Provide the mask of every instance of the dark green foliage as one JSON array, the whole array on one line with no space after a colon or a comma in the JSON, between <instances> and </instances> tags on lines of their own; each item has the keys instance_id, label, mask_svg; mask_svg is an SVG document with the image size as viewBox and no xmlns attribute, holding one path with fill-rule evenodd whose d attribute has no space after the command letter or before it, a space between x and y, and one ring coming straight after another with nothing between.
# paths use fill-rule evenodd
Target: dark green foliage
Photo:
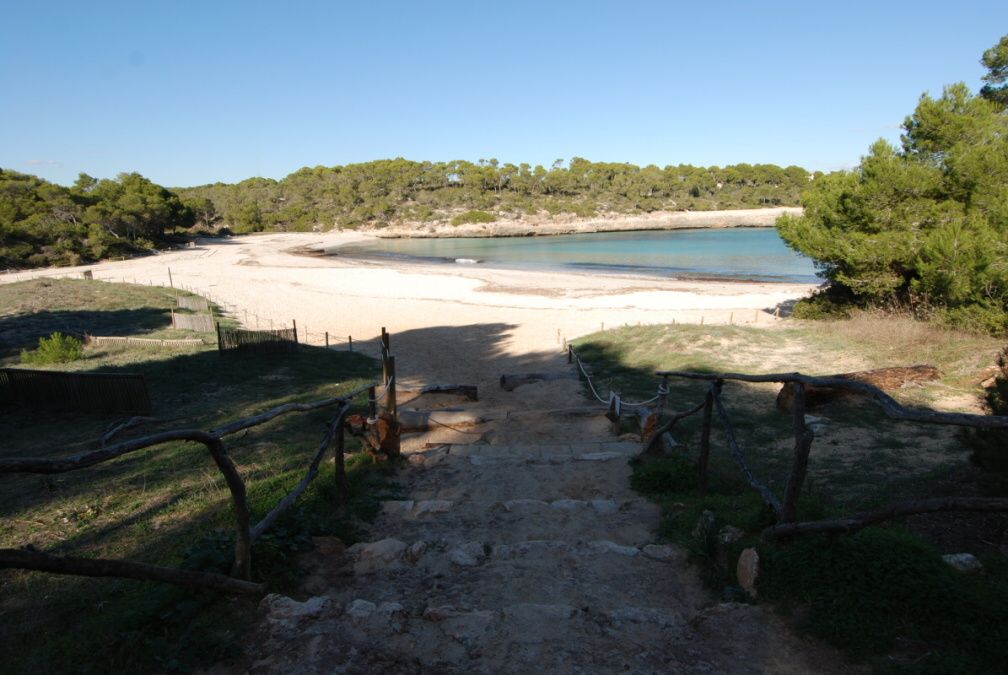
<instances>
[{"instance_id":1,"label":"dark green foliage","mask_svg":"<svg viewBox=\"0 0 1008 675\"><path fill-rule=\"evenodd\" d=\"M805 212L802 217L784 216L777 222L781 237L793 248L813 258L827 279L848 297L848 304L864 306L906 307L917 313L960 328L993 333L1008 332L1008 215L1008 118L998 103L971 94L963 83L947 86L939 98L923 95L914 113L905 120L902 147L898 149L883 140L876 141L855 171L822 177L801 197Z\"/></svg>"},{"instance_id":2,"label":"dark green foliage","mask_svg":"<svg viewBox=\"0 0 1008 675\"><path fill-rule=\"evenodd\" d=\"M688 491L697 484L697 471L696 466L681 456L674 456L669 458L655 459L644 462L635 468L631 478L631 485L637 492L649 496L657 496L664 493Z\"/></svg>"},{"instance_id":3,"label":"dark green foliage","mask_svg":"<svg viewBox=\"0 0 1008 675\"><path fill-rule=\"evenodd\" d=\"M896 646L897 638L917 644L924 656L914 667L924 672L1000 672L1008 655L1008 586L1002 578L971 577L957 572L943 562L937 553L914 537L897 529L871 528L850 537L801 539L782 546L760 545L762 571L758 585L761 595L786 607L801 606L807 610L801 623L813 634L860 656L887 652Z\"/></svg>"},{"instance_id":4,"label":"dark green foliage","mask_svg":"<svg viewBox=\"0 0 1008 675\"><path fill-rule=\"evenodd\" d=\"M998 44L984 52L980 63L990 71L982 78L986 83L979 92L981 96L999 106L1002 111L1008 108L1008 34L999 40Z\"/></svg>"},{"instance_id":5,"label":"dark green foliage","mask_svg":"<svg viewBox=\"0 0 1008 675\"><path fill-rule=\"evenodd\" d=\"M83 358L83 347L81 341L73 336L65 335L59 332L54 332L47 338L39 338L37 349L32 351L22 350L21 355L21 363L34 365L47 364L66 363Z\"/></svg>"},{"instance_id":6,"label":"dark green foliage","mask_svg":"<svg viewBox=\"0 0 1008 675\"><path fill-rule=\"evenodd\" d=\"M452 217L451 222L452 225L459 225L469 223L487 223L496 221L496 216L490 213L478 210L471 210Z\"/></svg>"},{"instance_id":7,"label":"dark green foliage","mask_svg":"<svg viewBox=\"0 0 1008 675\"><path fill-rule=\"evenodd\" d=\"M66 188L29 175L0 169L0 267L33 267L47 265L73 265L117 255L126 255L150 249L174 228L187 228L193 224L193 213L176 195L136 173L122 173L114 180L96 180L82 173L72 188ZM202 217L209 217L204 203Z\"/></svg>"},{"instance_id":8,"label":"dark green foliage","mask_svg":"<svg viewBox=\"0 0 1008 675\"><path fill-rule=\"evenodd\" d=\"M565 168L561 160L548 169L541 166L501 164L496 160L433 162L418 162L400 158L330 167L302 168L279 181L257 177L232 185L220 183L176 190L189 204L212 203L221 223L238 232L266 229L295 230L334 227L381 226L393 221L492 222L451 218L450 213L461 208L471 212L533 214L543 211L591 217L599 212L638 213L658 210L738 208L797 204L801 190L808 184L810 174L801 168L742 164L727 167L655 166L639 167L631 164L596 162L574 157Z\"/></svg>"}]
</instances>

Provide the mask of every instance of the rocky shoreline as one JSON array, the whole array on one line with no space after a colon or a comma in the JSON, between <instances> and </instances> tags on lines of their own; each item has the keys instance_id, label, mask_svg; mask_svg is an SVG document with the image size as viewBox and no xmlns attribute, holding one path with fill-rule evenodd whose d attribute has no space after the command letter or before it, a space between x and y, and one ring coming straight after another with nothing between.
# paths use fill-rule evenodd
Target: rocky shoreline
<instances>
[{"instance_id":1,"label":"rocky shoreline","mask_svg":"<svg viewBox=\"0 0 1008 675\"><path fill-rule=\"evenodd\" d=\"M801 215L803 209L799 207L774 207L776 208L708 211L662 211L639 215L605 214L588 218L577 217L572 214L525 216L518 218L499 219L490 223L472 223L453 225L448 223L402 222L378 229L361 229L360 233L383 238L514 237L543 236L603 232L741 227L772 227L779 216L786 214Z\"/></svg>"}]
</instances>

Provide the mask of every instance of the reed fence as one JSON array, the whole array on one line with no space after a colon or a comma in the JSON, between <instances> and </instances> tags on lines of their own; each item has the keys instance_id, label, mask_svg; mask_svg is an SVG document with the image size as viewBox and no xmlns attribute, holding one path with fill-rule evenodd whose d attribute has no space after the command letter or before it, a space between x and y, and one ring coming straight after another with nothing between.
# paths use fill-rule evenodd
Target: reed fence
<instances>
[{"instance_id":1,"label":"reed fence","mask_svg":"<svg viewBox=\"0 0 1008 675\"><path fill-rule=\"evenodd\" d=\"M211 333L215 331L215 322L211 314L196 314L178 313L172 310L171 315L172 327L181 330L190 330L198 332Z\"/></svg>"},{"instance_id":2,"label":"reed fence","mask_svg":"<svg viewBox=\"0 0 1008 675\"><path fill-rule=\"evenodd\" d=\"M178 308L209 314L210 310L209 304L206 298L199 296L180 296L176 296L176 303Z\"/></svg>"},{"instance_id":3,"label":"reed fence","mask_svg":"<svg viewBox=\"0 0 1008 675\"><path fill-rule=\"evenodd\" d=\"M86 336L88 342L100 345L114 345L137 346L171 348L182 348L199 347L205 344L202 339L195 338L189 339L167 339L139 338L127 336Z\"/></svg>"},{"instance_id":4,"label":"reed fence","mask_svg":"<svg viewBox=\"0 0 1008 675\"><path fill-rule=\"evenodd\" d=\"M298 344L296 326L289 329L261 330L251 330L223 327L218 323L216 327L218 339L218 349L221 354L233 351L268 353L294 351L298 349Z\"/></svg>"},{"instance_id":5,"label":"reed fence","mask_svg":"<svg viewBox=\"0 0 1008 675\"><path fill-rule=\"evenodd\" d=\"M715 411L721 422L731 458L751 488L757 492L776 516L777 523L763 530L763 537L778 538L815 533L852 533L876 523L916 514L950 511L993 512L1008 512L1008 498L949 497L898 502L875 510L836 518L799 522L797 518L797 501L806 478L809 459L816 433L805 424L805 395L807 387L844 390L865 396L883 410L891 419L926 424L952 425L971 428L1008 430L1008 416L949 413L905 407L880 389L868 383L839 377L818 377L795 373L778 373L762 375L731 373L712 374L683 371L660 371L655 374L662 378L654 398L638 403L622 403L622 407L656 405L653 422L643 435L643 453L650 452L664 434L668 432L681 420L702 412L703 416L697 466L697 491L701 496L706 493L713 418ZM776 494L753 473L739 444L721 393L726 381L790 384L794 389L791 406L794 443L793 456L783 498ZM663 415L669 392L669 378L677 378L706 381L708 385L703 400L689 410ZM568 345L568 360L577 364L599 402L606 402L592 383L590 374L573 348ZM619 397L610 392L610 411L620 409Z\"/></svg>"},{"instance_id":6,"label":"reed fence","mask_svg":"<svg viewBox=\"0 0 1008 675\"><path fill-rule=\"evenodd\" d=\"M152 407L143 374L69 373L65 372L6 368L0 370L0 401L10 404L18 404L34 407L88 412L145 414L150 412Z\"/></svg>"}]
</instances>

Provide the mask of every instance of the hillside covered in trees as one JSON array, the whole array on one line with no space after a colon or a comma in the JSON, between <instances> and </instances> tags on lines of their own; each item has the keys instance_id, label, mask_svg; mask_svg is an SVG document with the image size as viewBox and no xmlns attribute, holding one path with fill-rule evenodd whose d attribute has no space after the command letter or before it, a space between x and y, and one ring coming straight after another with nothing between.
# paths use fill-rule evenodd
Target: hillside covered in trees
<instances>
[{"instance_id":1,"label":"hillside covered in trees","mask_svg":"<svg viewBox=\"0 0 1008 675\"><path fill-rule=\"evenodd\" d=\"M115 179L98 180L82 173L71 188L57 185L31 175L0 169L0 268L18 268L51 265L72 265L109 257L128 255L151 248L176 228L190 228L194 222L193 212L184 205L177 195L136 173L122 173Z\"/></svg>"},{"instance_id":2,"label":"hillside covered in trees","mask_svg":"<svg viewBox=\"0 0 1008 675\"><path fill-rule=\"evenodd\" d=\"M644 167L623 163L600 163L574 157L566 166L558 159L549 170L541 166L502 164L495 160L436 162L417 162L399 158L343 166L304 168L278 181L255 177L236 184L217 184L176 190L188 203L197 207L198 217L205 226L219 221L236 232L344 227L381 226L394 222L459 221L465 218L495 219L499 215L552 214L569 213L586 218L601 213L639 213L660 210L701 210L796 205L812 175L800 167L744 164L707 168L688 166Z\"/></svg>"},{"instance_id":3,"label":"hillside covered in trees","mask_svg":"<svg viewBox=\"0 0 1008 675\"><path fill-rule=\"evenodd\" d=\"M950 325L995 333L1008 333L1008 39L1005 35L980 61L988 70L980 95L974 95L963 82L947 86L939 98L924 93L913 113L905 120L899 149L881 139L872 146L855 171L830 175L816 181L802 197L804 216L785 216L777 223L780 234L790 246L814 259L832 284L825 293L796 307L797 317L839 312L852 305L907 309L924 318L935 318Z\"/></svg>"},{"instance_id":4,"label":"hillside covered in trees","mask_svg":"<svg viewBox=\"0 0 1008 675\"><path fill-rule=\"evenodd\" d=\"M662 210L700 210L795 205L813 175L798 167L741 164L725 167L700 168L686 165L659 167L616 163L595 163L576 157L565 166L559 159L550 169L488 161L421 162L397 159L329 167L304 168L282 179L251 178L239 183L167 189L135 173L124 173L113 179L98 180L82 173L73 186L64 187L27 174L0 169L0 268L72 265L149 250L189 231L213 232L225 228L233 232L328 230L334 228L382 227L394 222L458 222L493 221L499 216L570 213L584 218L607 212L632 214Z\"/></svg>"}]
</instances>

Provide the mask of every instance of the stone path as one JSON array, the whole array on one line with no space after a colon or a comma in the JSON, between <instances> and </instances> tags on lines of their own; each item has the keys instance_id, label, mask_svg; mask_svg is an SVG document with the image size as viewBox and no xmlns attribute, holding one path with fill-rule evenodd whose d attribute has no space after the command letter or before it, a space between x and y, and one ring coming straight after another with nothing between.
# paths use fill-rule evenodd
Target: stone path
<instances>
[{"instance_id":1,"label":"stone path","mask_svg":"<svg viewBox=\"0 0 1008 675\"><path fill-rule=\"evenodd\" d=\"M835 652L794 637L771 611L755 605L722 604L700 585L696 571L687 565L685 551L655 542L660 510L630 490L628 461L640 445L611 437L603 418L543 416L533 413L561 400L570 405L586 406L577 381L537 383L503 394L486 372L479 382L482 403L516 413L468 434L446 429L405 441L409 462L401 474L402 499L388 502L371 530L371 541L344 549L330 540L305 561L314 569L297 600L275 595L263 600L259 624L240 661L219 666L214 672L289 673L599 673L841 672L841 663ZM567 368L562 357L539 359L538 367ZM417 400L415 407L437 405Z\"/></svg>"}]
</instances>

